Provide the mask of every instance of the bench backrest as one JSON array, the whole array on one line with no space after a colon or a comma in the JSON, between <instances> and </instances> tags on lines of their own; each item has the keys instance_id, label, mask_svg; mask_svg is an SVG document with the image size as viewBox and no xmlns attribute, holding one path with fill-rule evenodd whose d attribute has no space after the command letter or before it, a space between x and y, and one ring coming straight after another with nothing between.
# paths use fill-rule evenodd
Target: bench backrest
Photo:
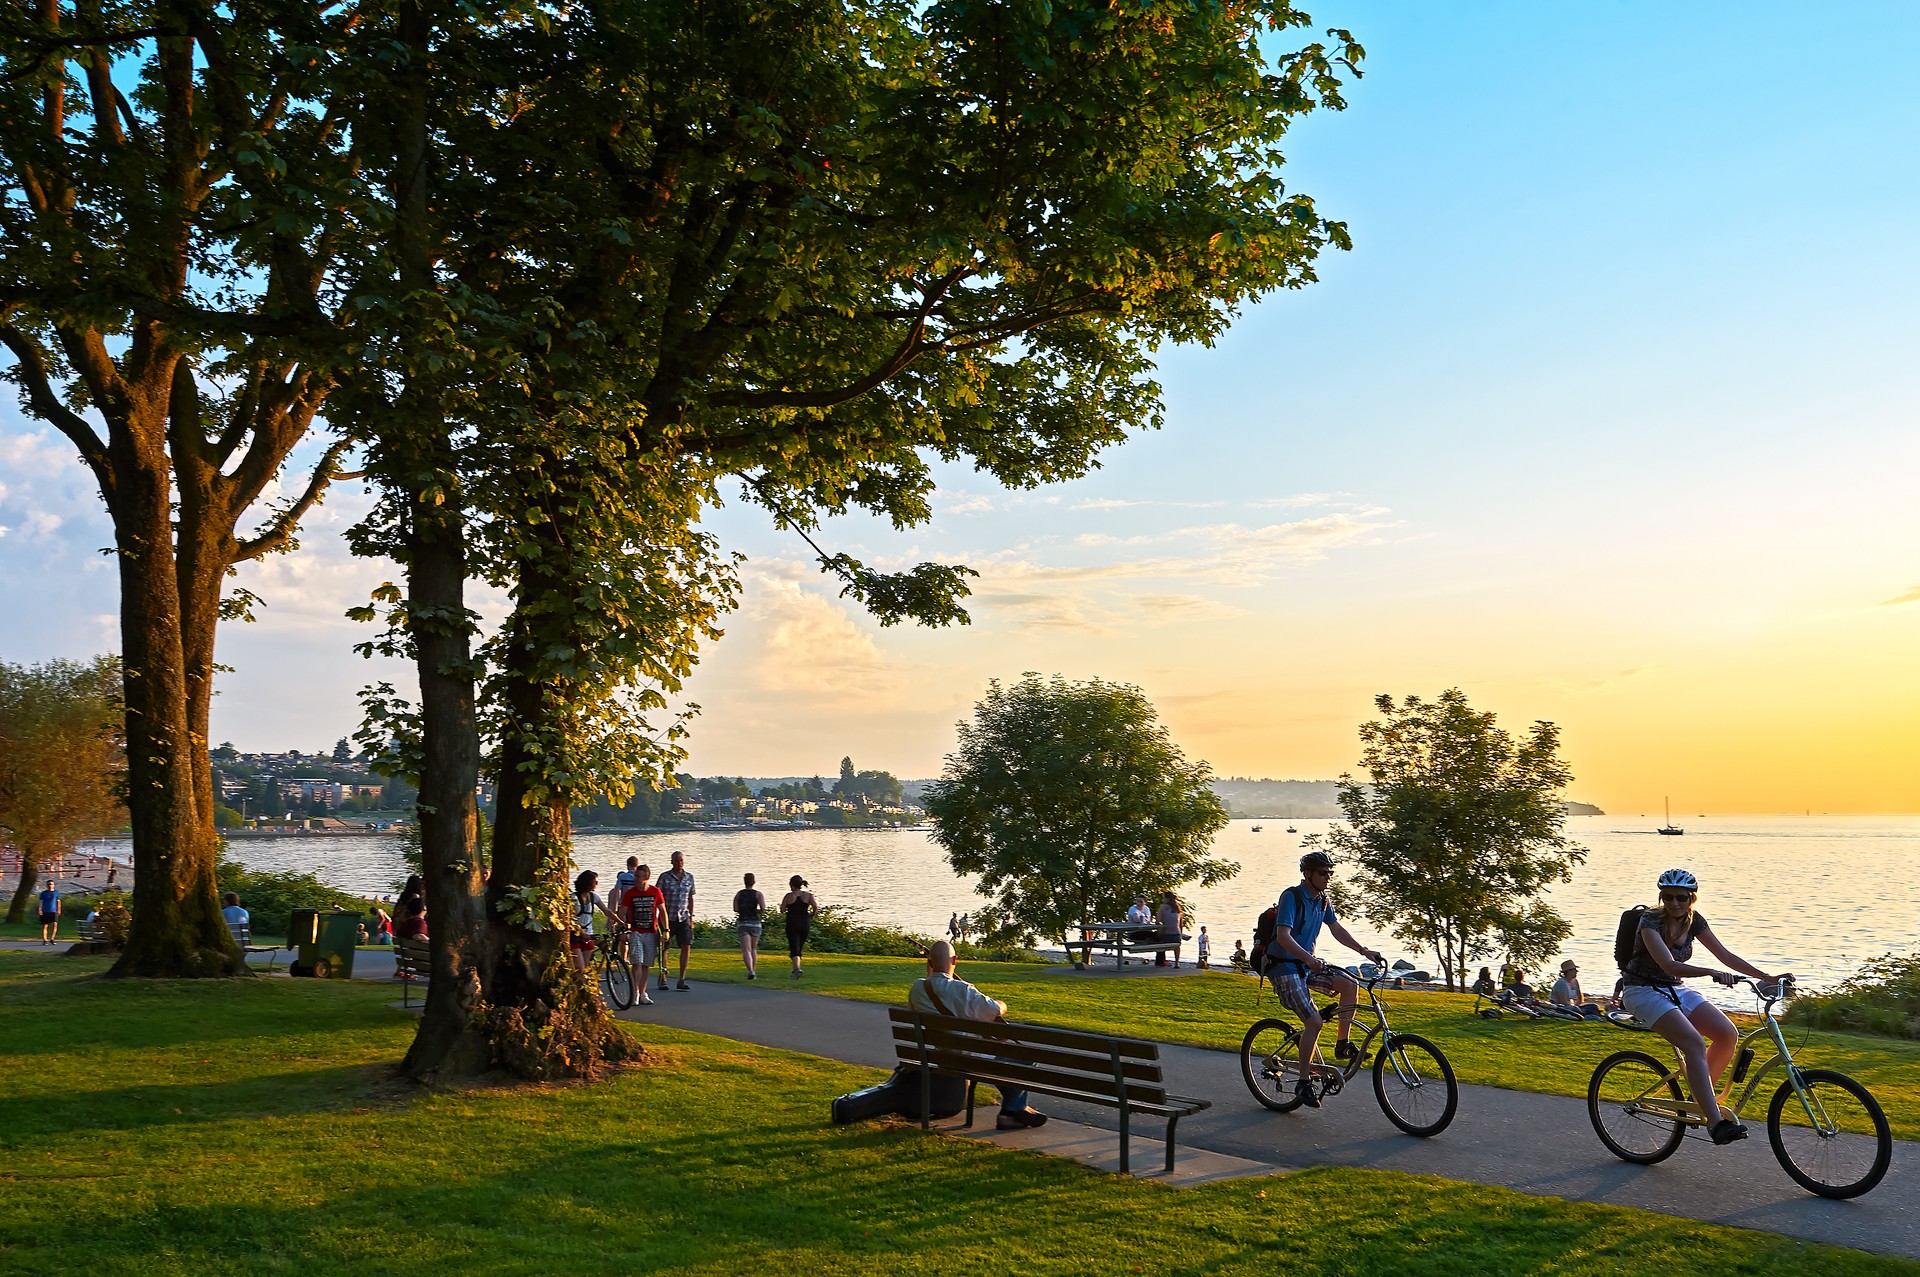
<instances>
[{"instance_id":1,"label":"bench backrest","mask_svg":"<svg viewBox=\"0 0 1920 1277\"><path fill-rule=\"evenodd\" d=\"M924 1055L934 1069L962 1073L985 1072L1015 1084L1042 1089L1067 1090L1134 1104L1160 1104L1166 1101L1157 1043L1016 1022L984 1022L917 1012L909 1008L895 1007L888 1011L898 1060L916 1066Z\"/></svg>"},{"instance_id":2,"label":"bench backrest","mask_svg":"<svg viewBox=\"0 0 1920 1277\"><path fill-rule=\"evenodd\" d=\"M395 936L393 946L397 970L419 977L430 975L431 963L429 943L425 938Z\"/></svg>"},{"instance_id":3,"label":"bench backrest","mask_svg":"<svg viewBox=\"0 0 1920 1277\"><path fill-rule=\"evenodd\" d=\"M228 929L239 947L243 950L247 949L251 944L250 923L228 923Z\"/></svg>"}]
</instances>

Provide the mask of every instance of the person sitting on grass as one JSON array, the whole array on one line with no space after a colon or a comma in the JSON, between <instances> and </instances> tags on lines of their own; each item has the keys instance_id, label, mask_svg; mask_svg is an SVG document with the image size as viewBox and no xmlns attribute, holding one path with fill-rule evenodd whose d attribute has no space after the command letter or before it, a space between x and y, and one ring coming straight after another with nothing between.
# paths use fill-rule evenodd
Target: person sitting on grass
<instances>
[{"instance_id":1,"label":"person sitting on grass","mask_svg":"<svg viewBox=\"0 0 1920 1277\"><path fill-rule=\"evenodd\" d=\"M1588 1018L1597 1017L1602 1013L1598 1005L1586 999L1579 981L1579 968L1570 958L1561 964L1560 975L1556 980L1550 993L1550 1000L1553 1004L1572 1008Z\"/></svg>"},{"instance_id":2,"label":"person sitting on grass","mask_svg":"<svg viewBox=\"0 0 1920 1277\"><path fill-rule=\"evenodd\" d=\"M1470 989L1477 997L1494 998L1498 992L1489 966L1482 966Z\"/></svg>"},{"instance_id":3,"label":"person sitting on grass","mask_svg":"<svg viewBox=\"0 0 1920 1277\"><path fill-rule=\"evenodd\" d=\"M1242 939L1236 937L1234 950L1230 958L1231 968L1235 973L1244 974L1248 971L1248 956Z\"/></svg>"},{"instance_id":4,"label":"person sitting on grass","mask_svg":"<svg viewBox=\"0 0 1920 1277\"><path fill-rule=\"evenodd\" d=\"M936 941L928 950L926 975L909 986L908 1004L912 1009L925 1013L988 1022L1003 1020L1007 1009L1005 1003L988 997L973 986L953 976L957 962L952 945L946 941ZM1030 1107L1026 1090L1013 1087L1001 1087L1001 1107L995 1128L1001 1130L1038 1127L1046 1123L1047 1116Z\"/></svg>"}]
</instances>

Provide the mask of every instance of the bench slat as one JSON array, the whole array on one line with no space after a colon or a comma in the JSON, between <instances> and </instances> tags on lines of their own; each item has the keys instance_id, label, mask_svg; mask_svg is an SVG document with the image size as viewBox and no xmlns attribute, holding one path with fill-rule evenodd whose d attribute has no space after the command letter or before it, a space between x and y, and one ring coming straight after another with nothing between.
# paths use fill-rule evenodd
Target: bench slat
<instances>
[{"instance_id":1,"label":"bench slat","mask_svg":"<svg viewBox=\"0 0 1920 1277\"><path fill-rule=\"evenodd\" d=\"M1113 1076L1113 1061L1111 1053L1099 1055L980 1036L955 1034L947 1031L929 1028L926 1033L926 1044L930 1049L979 1055L1011 1056L1024 1062L1105 1078ZM1162 1076L1159 1062L1121 1058L1121 1076L1137 1081L1159 1081ZM896 1026L893 1037L901 1049L917 1050L918 1042L911 1030Z\"/></svg>"},{"instance_id":2,"label":"bench slat","mask_svg":"<svg viewBox=\"0 0 1920 1277\"><path fill-rule=\"evenodd\" d=\"M1109 1073L1104 1077L1097 1073L1051 1069L1014 1060L988 1059L977 1054L929 1049L926 1060L936 1070L1002 1082L1028 1089L1066 1090L1105 1097L1106 1103L1117 1103L1122 1094ZM1151 1082L1127 1082L1124 1097L1131 1106L1162 1103L1167 1092L1157 1081ZM906 1062L917 1063L920 1058L917 1053L907 1053Z\"/></svg>"},{"instance_id":3,"label":"bench slat","mask_svg":"<svg viewBox=\"0 0 1920 1277\"><path fill-rule=\"evenodd\" d=\"M909 1008L891 1007L889 1012L892 1023L906 1026L907 1036L911 1038L916 1015L924 1022L929 1032L936 1030L979 1033L983 1042L995 1041L987 1033L1003 1031L1025 1042L1085 1051L1108 1057L1116 1047L1123 1059L1158 1060L1158 1044L1150 1041L1116 1037L1014 1021L991 1023L915 1012Z\"/></svg>"}]
</instances>

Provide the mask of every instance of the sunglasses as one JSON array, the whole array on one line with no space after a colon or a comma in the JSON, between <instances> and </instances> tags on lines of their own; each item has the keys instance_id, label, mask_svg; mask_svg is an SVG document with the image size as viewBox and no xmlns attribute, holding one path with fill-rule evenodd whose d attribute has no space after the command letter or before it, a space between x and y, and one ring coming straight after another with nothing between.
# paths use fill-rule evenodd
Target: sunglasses
<instances>
[{"instance_id":1,"label":"sunglasses","mask_svg":"<svg viewBox=\"0 0 1920 1277\"><path fill-rule=\"evenodd\" d=\"M1686 903L1694 899L1694 893L1686 892L1661 892L1659 898L1661 903Z\"/></svg>"}]
</instances>

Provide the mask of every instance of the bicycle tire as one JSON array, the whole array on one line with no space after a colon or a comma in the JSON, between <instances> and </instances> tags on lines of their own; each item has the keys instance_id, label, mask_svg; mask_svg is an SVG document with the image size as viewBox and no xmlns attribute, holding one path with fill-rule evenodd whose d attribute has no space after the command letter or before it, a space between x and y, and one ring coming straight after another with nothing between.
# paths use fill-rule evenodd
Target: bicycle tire
<instances>
[{"instance_id":1,"label":"bicycle tire","mask_svg":"<svg viewBox=\"0 0 1920 1277\"><path fill-rule=\"evenodd\" d=\"M1457 1113L1459 1088L1449 1061L1435 1044L1419 1035L1390 1033L1385 1036L1373 1064L1373 1082L1377 1101L1390 1122L1406 1133L1426 1139L1445 1130ZM1443 1089L1444 1100L1436 1113L1431 1096L1437 1082Z\"/></svg>"},{"instance_id":2,"label":"bicycle tire","mask_svg":"<svg viewBox=\"0 0 1920 1277\"><path fill-rule=\"evenodd\" d=\"M1860 1119L1873 1130L1871 1157L1863 1157L1865 1134L1851 1129L1862 1122L1835 1120L1843 1129L1825 1136L1808 1126L1782 1122L1790 1114L1806 1115L1799 1107L1791 1079L1784 1081L1770 1103L1767 1121L1769 1141L1780 1164L1795 1181L1810 1192L1836 1200L1860 1196L1876 1187L1887 1172L1894 1147L1888 1122L1878 1102L1864 1086L1846 1075L1829 1069L1798 1070L1802 1086L1823 1092L1822 1106L1830 1120L1848 1109L1838 1099L1843 1093L1859 1106L1849 1116ZM1848 1165L1865 1165L1862 1173L1832 1171L1836 1158L1848 1155Z\"/></svg>"},{"instance_id":3,"label":"bicycle tire","mask_svg":"<svg viewBox=\"0 0 1920 1277\"><path fill-rule=\"evenodd\" d=\"M1298 1077L1298 1029L1286 1020L1271 1018L1255 1022L1243 1040L1240 1056L1243 1079L1256 1100L1269 1109L1284 1113L1298 1108L1302 1101L1293 1089Z\"/></svg>"},{"instance_id":4,"label":"bicycle tire","mask_svg":"<svg viewBox=\"0 0 1920 1277\"><path fill-rule=\"evenodd\" d=\"M1590 1080L1587 1097L1590 1120L1603 1145L1618 1158L1635 1164L1652 1165L1668 1158L1681 1146L1686 1125L1677 1118L1664 1120L1656 1115L1631 1112L1625 1107L1627 1100L1665 1082L1665 1089L1674 1103L1684 1103L1684 1094L1674 1070L1642 1051L1620 1051L1600 1062ZM1615 1118L1617 1126L1610 1127L1607 1118Z\"/></svg>"},{"instance_id":5,"label":"bicycle tire","mask_svg":"<svg viewBox=\"0 0 1920 1277\"><path fill-rule=\"evenodd\" d=\"M602 959L601 985L609 1003L616 1010L625 1010L634 1005L635 991L631 968L624 957L610 951Z\"/></svg>"}]
</instances>

